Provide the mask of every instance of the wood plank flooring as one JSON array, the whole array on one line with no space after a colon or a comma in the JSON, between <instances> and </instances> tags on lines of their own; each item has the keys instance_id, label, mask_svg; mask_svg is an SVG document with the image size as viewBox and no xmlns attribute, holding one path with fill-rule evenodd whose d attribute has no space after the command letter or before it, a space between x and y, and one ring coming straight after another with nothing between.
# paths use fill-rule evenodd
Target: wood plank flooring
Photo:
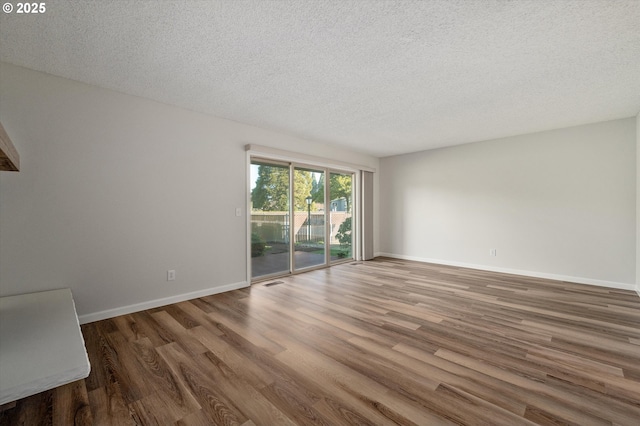
<instances>
[{"instance_id":1,"label":"wood plank flooring","mask_svg":"<svg viewBox=\"0 0 640 426\"><path fill-rule=\"evenodd\" d=\"M373 261L347 264L281 279L279 284L260 283L248 288L84 325L83 332L93 370L87 379L18 401L0 412L0 425L77 424L114 425L449 425L640 425L640 298L634 292L384 258Z\"/></svg>"}]
</instances>

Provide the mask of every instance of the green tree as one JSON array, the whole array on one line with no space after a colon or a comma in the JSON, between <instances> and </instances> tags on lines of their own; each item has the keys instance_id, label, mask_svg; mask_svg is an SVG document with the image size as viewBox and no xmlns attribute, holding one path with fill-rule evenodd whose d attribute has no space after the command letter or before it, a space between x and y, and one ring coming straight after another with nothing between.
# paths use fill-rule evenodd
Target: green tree
<instances>
[{"instance_id":1,"label":"green tree","mask_svg":"<svg viewBox=\"0 0 640 426\"><path fill-rule=\"evenodd\" d=\"M336 200L342 198L346 199L346 211L350 212L351 207L352 187L352 175L346 175L335 173L330 173L330 196L331 200ZM324 179L321 177L316 194L313 201L317 201L315 197L324 199Z\"/></svg>"},{"instance_id":2,"label":"green tree","mask_svg":"<svg viewBox=\"0 0 640 426\"><path fill-rule=\"evenodd\" d=\"M259 165L258 170L258 176L256 180L256 185L252 191L251 197L254 209L266 211L287 211L289 198L289 171L287 167L264 165Z\"/></svg>"},{"instance_id":3,"label":"green tree","mask_svg":"<svg viewBox=\"0 0 640 426\"><path fill-rule=\"evenodd\" d=\"M320 176L319 180L316 182L315 186L313 186L311 194L312 197L314 202L319 203L324 203L324 174L323 172ZM315 174L314 176L314 182L315 180Z\"/></svg>"},{"instance_id":4,"label":"green tree","mask_svg":"<svg viewBox=\"0 0 640 426\"><path fill-rule=\"evenodd\" d=\"M313 184L312 172L305 170L296 169L294 172L294 210L301 211L306 211L307 209L306 197L311 195Z\"/></svg>"},{"instance_id":5,"label":"green tree","mask_svg":"<svg viewBox=\"0 0 640 426\"><path fill-rule=\"evenodd\" d=\"M289 211L289 171L288 167L276 166L261 164L258 168L258 176L256 180L256 184L251 193L251 199L254 209L266 211ZM305 198L310 195L312 188L312 175L310 171L302 170L295 170L294 175L294 208L297 210L306 210L307 206Z\"/></svg>"},{"instance_id":6,"label":"green tree","mask_svg":"<svg viewBox=\"0 0 640 426\"><path fill-rule=\"evenodd\" d=\"M348 216L344 221L339 227L337 234L336 232L336 236L341 246L351 246L352 241L351 237L352 223L352 218Z\"/></svg>"},{"instance_id":7,"label":"green tree","mask_svg":"<svg viewBox=\"0 0 640 426\"><path fill-rule=\"evenodd\" d=\"M312 174L312 185L311 194L313 197L317 193L319 184L315 174ZM321 181L322 179L323 173L321 176Z\"/></svg>"}]
</instances>

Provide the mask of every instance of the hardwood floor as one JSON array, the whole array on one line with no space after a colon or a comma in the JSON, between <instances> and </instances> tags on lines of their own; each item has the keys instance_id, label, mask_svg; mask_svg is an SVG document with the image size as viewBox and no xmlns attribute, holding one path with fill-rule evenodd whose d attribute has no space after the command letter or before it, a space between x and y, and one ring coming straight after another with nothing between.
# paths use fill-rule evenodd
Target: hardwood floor
<instances>
[{"instance_id":1,"label":"hardwood floor","mask_svg":"<svg viewBox=\"0 0 640 426\"><path fill-rule=\"evenodd\" d=\"M288 425L398 424L405 425L469 424L504 425L548 424L597 425L640 425L640 297L628 291L383 258L368 262L347 264L278 280L277 284L261 283L248 288L84 325L82 329L93 368L88 379L24 399L0 413L1 425L71 424Z\"/></svg>"}]
</instances>

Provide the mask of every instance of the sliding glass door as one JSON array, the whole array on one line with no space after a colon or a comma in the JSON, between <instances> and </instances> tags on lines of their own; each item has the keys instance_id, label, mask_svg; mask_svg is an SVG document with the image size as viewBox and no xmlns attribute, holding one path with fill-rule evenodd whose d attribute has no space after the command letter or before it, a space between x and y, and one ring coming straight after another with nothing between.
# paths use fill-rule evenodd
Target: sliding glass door
<instances>
[{"instance_id":1,"label":"sliding glass door","mask_svg":"<svg viewBox=\"0 0 640 426\"><path fill-rule=\"evenodd\" d=\"M291 273L352 259L354 237L352 232L353 202L353 173L332 170L323 168L257 159L252 159L250 167L251 193L251 279L259 279Z\"/></svg>"},{"instance_id":2,"label":"sliding glass door","mask_svg":"<svg viewBox=\"0 0 640 426\"><path fill-rule=\"evenodd\" d=\"M290 243L289 234L290 212L290 165L282 165L256 161L252 161L250 168L251 182L251 262L252 278L263 276L286 274L290 272Z\"/></svg>"},{"instance_id":3,"label":"sliding glass door","mask_svg":"<svg viewBox=\"0 0 640 426\"><path fill-rule=\"evenodd\" d=\"M334 262L353 258L353 216L352 212L353 208L353 173L348 173L330 172L329 198L330 248L330 261Z\"/></svg>"},{"instance_id":4,"label":"sliding glass door","mask_svg":"<svg viewBox=\"0 0 640 426\"><path fill-rule=\"evenodd\" d=\"M293 261L294 271L314 266L326 264L325 247L326 236L325 229L325 220L324 197L325 193L324 182L325 171L307 168L295 167L293 184L294 192L293 198L294 202L293 222L294 244L294 254Z\"/></svg>"}]
</instances>

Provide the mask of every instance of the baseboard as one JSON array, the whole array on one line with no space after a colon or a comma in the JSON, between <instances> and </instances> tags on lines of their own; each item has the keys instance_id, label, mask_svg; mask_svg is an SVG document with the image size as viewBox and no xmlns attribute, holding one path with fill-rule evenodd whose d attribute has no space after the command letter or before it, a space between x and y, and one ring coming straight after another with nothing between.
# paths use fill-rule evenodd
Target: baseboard
<instances>
[{"instance_id":1,"label":"baseboard","mask_svg":"<svg viewBox=\"0 0 640 426\"><path fill-rule=\"evenodd\" d=\"M158 299L97 312L78 316L80 324L84 324L128 314L184 301L220 293L247 287L251 284L243 280L242 282L234 283L207 289L194 292L186 293L164 298Z\"/></svg>"},{"instance_id":2,"label":"baseboard","mask_svg":"<svg viewBox=\"0 0 640 426\"><path fill-rule=\"evenodd\" d=\"M575 283L599 286L611 288L636 291L640 295L640 291L632 284L628 284L616 282L577 277L530 271L516 269L495 267L491 266L474 264L436 259L418 257L379 252L374 256L383 256L392 258L430 263L474 269L518 275L531 277L548 279Z\"/></svg>"}]
</instances>

